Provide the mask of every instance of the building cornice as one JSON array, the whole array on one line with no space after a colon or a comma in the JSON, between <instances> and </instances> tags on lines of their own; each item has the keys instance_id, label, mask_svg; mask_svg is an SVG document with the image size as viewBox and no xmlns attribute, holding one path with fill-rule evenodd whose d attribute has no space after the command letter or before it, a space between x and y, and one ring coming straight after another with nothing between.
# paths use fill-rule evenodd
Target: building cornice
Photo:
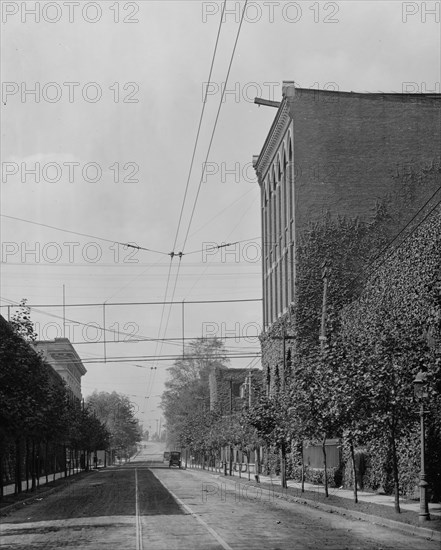
<instances>
[{"instance_id":1,"label":"building cornice","mask_svg":"<svg viewBox=\"0 0 441 550\"><path fill-rule=\"evenodd\" d=\"M83 364L81 359L75 349L67 338L56 338L53 340L49 340L35 341L33 347L38 350L41 349L56 362L58 359L62 359L66 366L70 365L70 366L75 368L80 377L87 373L87 371Z\"/></svg>"},{"instance_id":2,"label":"building cornice","mask_svg":"<svg viewBox=\"0 0 441 550\"><path fill-rule=\"evenodd\" d=\"M373 101L410 102L426 103L439 102L441 99L441 93L436 93L414 94L415 93L360 92L333 90L308 89L296 87L294 81L283 81L282 86L282 94L283 98L281 102L260 154L253 156L253 163L258 179L259 185L262 185L268 170L276 154L281 141L287 130L291 119L293 115L293 108L296 102L301 100L310 101L317 101L322 97L328 99L333 98L336 100L343 97L353 99L367 99Z\"/></svg>"},{"instance_id":3,"label":"building cornice","mask_svg":"<svg viewBox=\"0 0 441 550\"><path fill-rule=\"evenodd\" d=\"M270 129L260 154L253 157L253 163L258 179L259 185L262 185L271 164L277 152L281 142L289 127L291 120L290 103L296 92L294 81L283 81L282 86L282 94L283 98L278 109L276 116Z\"/></svg>"},{"instance_id":4,"label":"building cornice","mask_svg":"<svg viewBox=\"0 0 441 550\"><path fill-rule=\"evenodd\" d=\"M282 101L264 144L260 154L257 158L253 156L253 163L258 179L259 185L262 185L263 182L274 158L277 152L281 142L288 129L291 120L290 115L289 104L286 96Z\"/></svg>"}]
</instances>

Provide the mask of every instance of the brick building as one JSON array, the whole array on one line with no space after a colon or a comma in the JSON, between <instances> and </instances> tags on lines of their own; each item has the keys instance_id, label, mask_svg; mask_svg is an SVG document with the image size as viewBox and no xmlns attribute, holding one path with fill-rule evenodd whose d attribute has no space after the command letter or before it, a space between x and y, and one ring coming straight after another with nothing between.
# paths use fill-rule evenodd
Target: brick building
<instances>
[{"instance_id":1,"label":"brick building","mask_svg":"<svg viewBox=\"0 0 441 550\"><path fill-rule=\"evenodd\" d=\"M362 223L369 223L373 218L378 202L400 189L400 177L412 172L424 172L425 167L439 166L441 154L441 94L401 94L338 92L296 88L293 82L284 82L282 102L266 102L277 109L273 123L259 155L252 158L261 191L263 310L262 363L267 391L271 392L275 383L283 384L284 375L283 366L289 365L293 341L282 342L285 328L291 326L297 269L296 245L300 236L311 223L323 219L325 214L357 219ZM423 187L416 191L404 218L410 219L427 197L420 193L427 192ZM395 227L391 221L391 234L396 234L401 227Z\"/></svg>"},{"instance_id":2,"label":"brick building","mask_svg":"<svg viewBox=\"0 0 441 550\"><path fill-rule=\"evenodd\" d=\"M286 312L294 300L296 266L295 247L297 238L310 222L318 220L326 213L357 218L362 222L369 222L374 213L376 202L392 191L397 173L415 170L439 161L441 148L441 94L401 94L338 92L295 88L294 82L283 82L283 99L278 106L275 118L260 154L253 161L261 191L262 246L263 270L263 320L264 332Z\"/></svg>"},{"instance_id":3,"label":"brick building","mask_svg":"<svg viewBox=\"0 0 441 550\"><path fill-rule=\"evenodd\" d=\"M256 389L261 387L262 375L262 371L258 369L238 368L214 367L209 376L210 408L212 410L218 408L222 414L228 414L241 411L244 405L249 404L249 378L251 375L251 400Z\"/></svg>"}]
</instances>

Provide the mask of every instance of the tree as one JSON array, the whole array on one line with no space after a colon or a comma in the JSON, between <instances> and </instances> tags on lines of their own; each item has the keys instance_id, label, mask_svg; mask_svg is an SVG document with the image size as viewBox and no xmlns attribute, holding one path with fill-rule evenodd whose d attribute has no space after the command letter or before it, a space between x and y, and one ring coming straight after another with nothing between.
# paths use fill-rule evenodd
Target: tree
<instances>
[{"instance_id":1,"label":"tree","mask_svg":"<svg viewBox=\"0 0 441 550\"><path fill-rule=\"evenodd\" d=\"M106 392L95 392L86 398L86 405L89 411L94 414L99 421L104 424L110 434L109 441L110 446L115 449L118 457L123 458L128 458L134 451L136 447L136 443L142 439L142 428L135 416L133 406L127 396L114 392L110 393Z\"/></svg>"},{"instance_id":2,"label":"tree","mask_svg":"<svg viewBox=\"0 0 441 550\"><path fill-rule=\"evenodd\" d=\"M195 441L199 440L196 434L192 434L192 430L200 431L196 426L204 415L200 414L207 406L209 402L209 374L213 368L227 366L228 362L225 351L223 342L217 338L201 339L193 340L186 348L184 356L176 361L168 370L169 378L165 384L166 388L162 395L162 406L166 418L168 443L172 446L181 444L185 441Z\"/></svg>"},{"instance_id":3,"label":"tree","mask_svg":"<svg viewBox=\"0 0 441 550\"><path fill-rule=\"evenodd\" d=\"M2 454L0 461L2 465L6 452L15 457L15 470L16 492L21 492L24 466L26 481L31 475L34 490L40 463L37 459L40 446L44 443L46 448L44 466L46 473L50 469L48 447L50 446L53 455L60 454L59 450L66 439L68 426L66 413L68 405L66 388L64 383L57 373L28 345L35 335L24 299L21 306L22 310L13 316L13 323L8 323L1 318L0 357L1 361L0 378L0 434ZM0 473L3 481L3 472Z\"/></svg>"},{"instance_id":4,"label":"tree","mask_svg":"<svg viewBox=\"0 0 441 550\"><path fill-rule=\"evenodd\" d=\"M37 340L37 334L34 330L34 325L30 316L31 308L25 304L27 304L27 299L22 299L19 305L19 309L11 316L10 323L15 333L21 337L27 342L31 342Z\"/></svg>"},{"instance_id":5,"label":"tree","mask_svg":"<svg viewBox=\"0 0 441 550\"><path fill-rule=\"evenodd\" d=\"M294 435L294 426L291 411L291 399L289 394L284 392L279 392L273 396L261 395L256 404L245 413L245 418L249 425L255 428L259 437L269 446L273 446L280 452L281 464L281 484L283 488L287 487L286 476L286 455Z\"/></svg>"}]
</instances>

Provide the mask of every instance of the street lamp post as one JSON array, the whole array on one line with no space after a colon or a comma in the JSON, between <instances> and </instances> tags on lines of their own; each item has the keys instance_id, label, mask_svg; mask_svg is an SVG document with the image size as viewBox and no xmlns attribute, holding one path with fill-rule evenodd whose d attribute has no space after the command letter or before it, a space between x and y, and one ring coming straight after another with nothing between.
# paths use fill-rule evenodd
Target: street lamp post
<instances>
[{"instance_id":1,"label":"street lamp post","mask_svg":"<svg viewBox=\"0 0 441 550\"><path fill-rule=\"evenodd\" d=\"M426 480L425 463L425 430L424 417L425 413L424 408L424 401L428 396L426 385L427 383L427 374L421 371L419 371L414 381L414 392L416 397L420 403L421 440L421 462L420 481L419 485L420 489L420 497L419 522L425 522L430 520L427 498L427 490L428 484Z\"/></svg>"}]
</instances>

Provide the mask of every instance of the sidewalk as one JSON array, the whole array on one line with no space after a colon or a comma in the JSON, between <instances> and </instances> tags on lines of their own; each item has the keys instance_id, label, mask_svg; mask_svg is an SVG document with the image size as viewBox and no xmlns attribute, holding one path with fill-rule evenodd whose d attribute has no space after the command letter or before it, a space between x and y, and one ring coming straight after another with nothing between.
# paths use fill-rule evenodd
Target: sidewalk
<instances>
[{"instance_id":1,"label":"sidewalk","mask_svg":"<svg viewBox=\"0 0 441 550\"><path fill-rule=\"evenodd\" d=\"M269 490L271 496L320 510L327 513L339 515L345 518L350 518L389 528L408 535L421 537L428 540L441 542L441 504L429 504L429 512L432 520L422 523L418 522L419 502L400 500L401 515L394 512L394 496L386 495L358 491L358 504L354 504L354 496L352 490L329 488L329 499L325 497L324 487L305 482L305 492L301 493L301 483L289 480L287 489L281 489L280 476L271 476L259 475L260 483L256 483L253 473L248 481L248 473L243 473L240 478L238 472L234 471L232 476L225 476L223 471L202 470L201 468L188 468L189 471L202 474L216 478L217 482L235 486L235 491L248 496L247 486L261 489L263 493L252 492L251 499L257 495L266 495ZM237 485L244 486L244 491Z\"/></svg>"},{"instance_id":2,"label":"sidewalk","mask_svg":"<svg viewBox=\"0 0 441 550\"><path fill-rule=\"evenodd\" d=\"M358 490L357 494L359 502L369 503L387 506L393 508L395 507L394 495L388 495L363 491ZM250 480L248 480L248 473L243 473L240 477L238 471L233 471L233 476L224 476L223 472L219 471L203 470L193 467L189 470L204 471L213 475L217 475L219 479L232 480L236 482L248 482L256 484L253 473L250 474ZM334 488L329 487L328 490L329 495L347 499L352 502L354 501L354 494L352 489ZM407 511L415 513L418 517L419 509L419 500L413 501L404 499L400 496L400 507L402 511ZM280 476L271 476L259 475L260 484L265 484L278 489L281 488L281 483ZM296 491L296 497L306 500L311 500L311 496L301 492L301 483L289 479L287 482L288 487ZM441 520L441 503L428 503L430 516L434 519ZM318 496L324 496L324 486L304 482L305 491L313 492Z\"/></svg>"},{"instance_id":3,"label":"sidewalk","mask_svg":"<svg viewBox=\"0 0 441 550\"><path fill-rule=\"evenodd\" d=\"M66 478L64 471L56 473L54 478L54 473L48 474L48 483L46 483L46 476L41 476L38 481L37 487L42 488L46 485L50 484L59 479L67 479L79 473L87 471L85 469L77 468L72 468ZM6 497L15 493L15 484L8 484L3 487L3 495ZM112 465L108 463L105 467L102 463L97 466L90 466L89 471L99 470L111 467ZM26 480L22 480L22 485L23 491L19 494L24 496L28 494L33 494L30 490L26 492ZM137 456L139 451L129 458L125 462L119 461L115 461L114 466L125 464ZM29 486L30 488L33 480L29 477Z\"/></svg>"},{"instance_id":4,"label":"sidewalk","mask_svg":"<svg viewBox=\"0 0 441 550\"><path fill-rule=\"evenodd\" d=\"M358 490L357 495L359 501L389 506L394 508L394 495L389 495L366 492ZM353 490L340 488L328 488L329 494L348 499L354 501L354 495ZM412 511L418 514L419 510L419 501L405 501L400 498L400 509L405 510ZM268 483L276 486L280 486L280 476L272 476L274 477L259 475L261 483ZM429 512L431 516L435 516L441 518L441 503L429 503ZM324 485L316 485L305 482L304 484L305 490L312 491L319 493L324 494ZM287 485L297 490L301 491L301 483L292 480L288 480ZM237 474L235 477L240 478Z\"/></svg>"},{"instance_id":5,"label":"sidewalk","mask_svg":"<svg viewBox=\"0 0 441 550\"><path fill-rule=\"evenodd\" d=\"M66 479L86 470L76 469L72 469L70 474L65 478L65 472L59 472L55 474L55 480L62 479L60 478ZM13 495L15 491L15 484L10 484L3 487L3 496ZM46 476L41 476L38 481L37 486L41 488L46 485ZM24 496L27 494L33 494L30 490L26 493L26 480L22 480L22 486L23 490L20 494ZM48 475L48 484L54 483L54 474L52 473ZM30 488L33 480L29 479L29 486Z\"/></svg>"}]
</instances>

